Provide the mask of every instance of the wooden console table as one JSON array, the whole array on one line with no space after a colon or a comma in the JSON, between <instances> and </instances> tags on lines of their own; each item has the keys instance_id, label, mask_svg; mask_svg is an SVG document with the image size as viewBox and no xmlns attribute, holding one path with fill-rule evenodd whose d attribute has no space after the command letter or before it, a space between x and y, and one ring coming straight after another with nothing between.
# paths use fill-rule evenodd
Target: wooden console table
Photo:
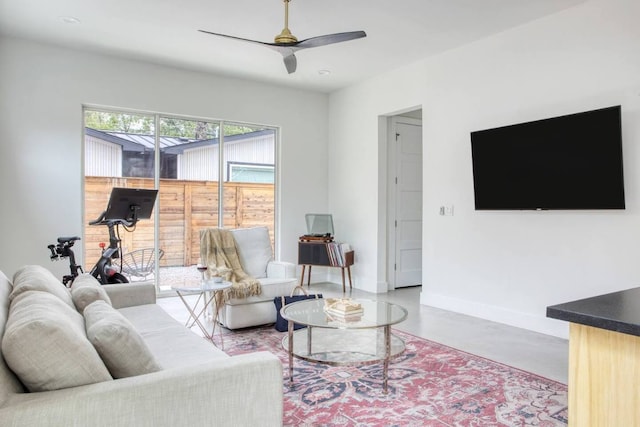
<instances>
[{"instance_id":1,"label":"wooden console table","mask_svg":"<svg viewBox=\"0 0 640 427\"><path fill-rule=\"evenodd\" d=\"M311 270L312 266L320 266L341 268L342 278L343 293L346 292L345 279L345 268L348 275L350 289L352 289L352 282L350 266L354 264L354 250L344 253L344 259L342 264L336 262L330 255L329 243L323 242L299 242L298 260L298 264L302 266L302 270L300 282L301 287L303 284L306 267L308 267L307 280L307 286L310 287Z\"/></svg>"}]
</instances>

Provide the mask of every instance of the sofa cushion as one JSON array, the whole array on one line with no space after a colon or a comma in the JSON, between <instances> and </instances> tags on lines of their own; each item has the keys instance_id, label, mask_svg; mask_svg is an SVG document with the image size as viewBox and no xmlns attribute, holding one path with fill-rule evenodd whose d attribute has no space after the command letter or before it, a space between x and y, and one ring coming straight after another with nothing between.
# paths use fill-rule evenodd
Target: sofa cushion
<instances>
[{"instance_id":1,"label":"sofa cushion","mask_svg":"<svg viewBox=\"0 0 640 427\"><path fill-rule=\"evenodd\" d=\"M180 324L161 307L155 303L131 307L122 308L118 311L132 323L136 330L140 333L156 359L163 369L170 369L207 363L214 359L231 357L212 344L209 340L204 339Z\"/></svg>"},{"instance_id":2,"label":"sofa cushion","mask_svg":"<svg viewBox=\"0 0 640 427\"><path fill-rule=\"evenodd\" d=\"M9 368L0 351L0 407L2 407L12 394L24 392L24 388L15 375ZM13 288L11 283L4 273L0 270L0 338L4 335L5 328L8 317L10 301L9 296Z\"/></svg>"},{"instance_id":3,"label":"sofa cushion","mask_svg":"<svg viewBox=\"0 0 640 427\"><path fill-rule=\"evenodd\" d=\"M126 318L104 300L98 300L87 306L84 310L85 323L87 336L98 352L111 374L114 378L124 378L159 371L160 367L156 362L152 354L140 335Z\"/></svg>"},{"instance_id":4,"label":"sofa cushion","mask_svg":"<svg viewBox=\"0 0 640 427\"><path fill-rule=\"evenodd\" d=\"M47 292L57 297L72 308L75 308L70 292L50 271L39 265L26 265L18 270L14 275L13 280L13 290L9 299L13 300L23 292L32 291L40 291Z\"/></svg>"},{"instance_id":5,"label":"sofa cushion","mask_svg":"<svg viewBox=\"0 0 640 427\"><path fill-rule=\"evenodd\" d=\"M107 293L99 282L91 274L86 273L77 277L73 282L71 289L71 294L73 302L77 310L82 314L85 308L85 307L98 300L104 301L109 305L111 305L111 301Z\"/></svg>"},{"instance_id":6,"label":"sofa cushion","mask_svg":"<svg viewBox=\"0 0 640 427\"><path fill-rule=\"evenodd\" d=\"M236 229L231 230L234 238L243 270L252 277L259 278L264 278L267 274L267 265L273 258L272 246L267 227L252 227L254 228Z\"/></svg>"},{"instance_id":7,"label":"sofa cushion","mask_svg":"<svg viewBox=\"0 0 640 427\"><path fill-rule=\"evenodd\" d=\"M20 379L27 389L33 392L61 389L110 380L113 379L98 354L87 338L84 329L84 320L78 312L50 293L38 291L24 291L11 302L8 321L2 343L2 352L7 364Z\"/></svg>"}]
</instances>

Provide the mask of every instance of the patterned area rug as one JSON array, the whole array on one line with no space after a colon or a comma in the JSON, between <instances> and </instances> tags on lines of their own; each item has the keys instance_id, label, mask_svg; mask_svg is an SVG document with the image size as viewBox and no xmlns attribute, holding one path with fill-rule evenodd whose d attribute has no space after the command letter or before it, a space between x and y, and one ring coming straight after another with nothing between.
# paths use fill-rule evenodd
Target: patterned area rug
<instances>
[{"instance_id":1,"label":"patterned area rug","mask_svg":"<svg viewBox=\"0 0 640 427\"><path fill-rule=\"evenodd\" d=\"M287 334L276 332L272 326L230 332L225 335L225 351L232 355L262 350L267 350L279 356L283 363L284 379L284 425L291 426L528 426L553 427L567 425L567 386L563 384L402 332L393 331L406 342L406 351L390 363L388 394L382 392L382 364L377 364L359 367L335 367L294 359L294 383L290 388L288 378L288 355L282 348L281 340Z\"/></svg>"}]
</instances>

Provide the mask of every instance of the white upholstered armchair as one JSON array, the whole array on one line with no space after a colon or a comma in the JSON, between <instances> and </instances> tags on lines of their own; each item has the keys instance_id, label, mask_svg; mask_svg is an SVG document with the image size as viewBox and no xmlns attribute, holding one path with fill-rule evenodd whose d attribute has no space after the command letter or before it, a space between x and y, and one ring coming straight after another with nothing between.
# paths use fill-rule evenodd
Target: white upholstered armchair
<instances>
[{"instance_id":1,"label":"white upholstered armchair","mask_svg":"<svg viewBox=\"0 0 640 427\"><path fill-rule=\"evenodd\" d=\"M297 283L295 265L291 263L275 261L267 227L252 227L254 228L234 229L230 230L234 238L240 262L244 271L259 280L261 287L261 294L242 298L232 298L228 300L220 312L219 320L226 328L235 329L272 323L276 322L276 312L273 300L275 296L289 295ZM206 254L202 254L202 259L207 259ZM200 233L202 238L205 230Z\"/></svg>"}]
</instances>

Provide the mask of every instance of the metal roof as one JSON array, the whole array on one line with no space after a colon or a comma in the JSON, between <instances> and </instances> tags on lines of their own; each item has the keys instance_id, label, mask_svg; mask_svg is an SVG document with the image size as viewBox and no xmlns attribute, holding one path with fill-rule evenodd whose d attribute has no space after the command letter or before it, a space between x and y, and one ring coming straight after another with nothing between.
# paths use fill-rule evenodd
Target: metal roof
<instances>
[{"instance_id":1,"label":"metal roof","mask_svg":"<svg viewBox=\"0 0 640 427\"><path fill-rule=\"evenodd\" d=\"M85 134L116 144L121 145L125 151L151 151L155 149L155 137L154 135L107 131L102 131L87 127L85 127ZM199 140L177 137L160 136L160 151L173 154L181 154L184 150L204 146L219 144L219 138ZM225 142L239 142L243 140L260 136L275 133L270 129L229 136L224 137Z\"/></svg>"}]
</instances>

